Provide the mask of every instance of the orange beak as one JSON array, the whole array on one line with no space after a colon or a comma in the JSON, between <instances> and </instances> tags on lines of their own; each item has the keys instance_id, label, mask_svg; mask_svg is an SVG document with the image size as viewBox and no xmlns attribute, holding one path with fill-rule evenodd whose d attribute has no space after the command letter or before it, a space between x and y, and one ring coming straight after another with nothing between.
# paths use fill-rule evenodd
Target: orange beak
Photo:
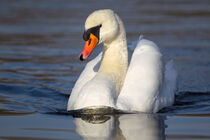
<instances>
[{"instance_id":1,"label":"orange beak","mask_svg":"<svg viewBox=\"0 0 210 140\"><path fill-rule=\"evenodd\" d=\"M91 33L90 32L90 37L89 38L85 43L85 45L82 51L79 56L80 60L82 61L88 58L88 57L91 53L97 44L98 42L98 38L94 35Z\"/></svg>"}]
</instances>

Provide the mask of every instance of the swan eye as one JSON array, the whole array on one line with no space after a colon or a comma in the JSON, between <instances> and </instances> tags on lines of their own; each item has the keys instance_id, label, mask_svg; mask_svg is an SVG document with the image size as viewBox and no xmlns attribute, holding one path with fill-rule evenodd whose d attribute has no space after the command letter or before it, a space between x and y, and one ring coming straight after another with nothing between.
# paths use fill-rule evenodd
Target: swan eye
<instances>
[{"instance_id":1,"label":"swan eye","mask_svg":"<svg viewBox=\"0 0 210 140\"><path fill-rule=\"evenodd\" d=\"M90 33L91 33L97 37L99 41L100 35L99 36L100 32L100 28L102 27L102 24L101 24L97 26L94 26L94 27L87 29L89 30L84 31L83 38L86 42L90 37Z\"/></svg>"},{"instance_id":2,"label":"swan eye","mask_svg":"<svg viewBox=\"0 0 210 140\"><path fill-rule=\"evenodd\" d=\"M86 42L90 37L90 32L88 31L84 31L83 38Z\"/></svg>"}]
</instances>

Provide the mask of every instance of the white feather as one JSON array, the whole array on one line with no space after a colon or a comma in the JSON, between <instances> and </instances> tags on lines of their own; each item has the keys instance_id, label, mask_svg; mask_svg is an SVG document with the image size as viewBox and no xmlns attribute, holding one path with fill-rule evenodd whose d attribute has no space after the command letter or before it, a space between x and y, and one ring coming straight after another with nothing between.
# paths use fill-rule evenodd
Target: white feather
<instances>
[{"instance_id":1,"label":"white feather","mask_svg":"<svg viewBox=\"0 0 210 140\"><path fill-rule=\"evenodd\" d=\"M154 42L147 40L140 36L138 41L131 45L130 50L134 50L130 63L128 68L128 56L126 38L124 27L122 22L118 16L111 10L98 10L91 14L87 19L85 25L86 29L90 28L99 24L102 24L100 34L101 42L104 42L104 49L103 56L101 53L94 59L87 64L76 83L73 89L68 102L68 110L73 110L77 109L107 106L127 111L152 112L156 112L162 108L173 104L174 100L174 95L176 88L176 81L177 73L173 66L173 61L171 61L164 67L162 60L162 55L158 47Z\"/></svg>"}]
</instances>

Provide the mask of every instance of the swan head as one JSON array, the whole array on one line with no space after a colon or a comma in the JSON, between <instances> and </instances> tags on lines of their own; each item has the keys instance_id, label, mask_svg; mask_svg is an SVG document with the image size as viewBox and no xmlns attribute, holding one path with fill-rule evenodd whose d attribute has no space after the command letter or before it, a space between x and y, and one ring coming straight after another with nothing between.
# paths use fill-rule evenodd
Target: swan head
<instances>
[{"instance_id":1,"label":"swan head","mask_svg":"<svg viewBox=\"0 0 210 140\"><path fill-rule=\"evenodd\" d=\"M85 30L83 36L84 41L85 39L85 45L82 51L79 56L80 60L82 61L88 58L88 57L91 53L95 47L97 45L103 42L104 43L108 43L112 42L118 34L119 30L119 24L116 17L114 12L112 10L106 9L104 10L99 10L95 11L87 17L85 24Z\"/></svg>"}]
</instances>

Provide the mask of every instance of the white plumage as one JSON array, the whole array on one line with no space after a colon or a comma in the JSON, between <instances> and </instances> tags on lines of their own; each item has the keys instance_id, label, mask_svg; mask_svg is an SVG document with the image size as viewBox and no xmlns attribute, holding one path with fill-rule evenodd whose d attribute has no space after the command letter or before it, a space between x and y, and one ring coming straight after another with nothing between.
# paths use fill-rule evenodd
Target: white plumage
<instances>
[{"instance_id":1,"label":"white plumage","mask_svg":"<svg viewBox=\"0 0 210 140\"><path fill-rule=\"evenodd\" d=\"M176 88L176 80L177 74L173 67L173 62L171 61L164 67L162 60L162 55L158 47L151 41L140 38L133 53L130 63L128 68L128 57L126 36L123 24L119 17L111 10L99 10L92 13L87 19L85 25L86 30L100 24L102 25L100 32L100 43L104 43L103 55L100 53L97 57L88 63L77 81L73 89L68 102L68 110L73 110L85 108L99 108L102 106L106 106L127 111L152 112L156 112L162 108L173 104L174 100L174 95Z\"/></svg>"}]
</instances>

